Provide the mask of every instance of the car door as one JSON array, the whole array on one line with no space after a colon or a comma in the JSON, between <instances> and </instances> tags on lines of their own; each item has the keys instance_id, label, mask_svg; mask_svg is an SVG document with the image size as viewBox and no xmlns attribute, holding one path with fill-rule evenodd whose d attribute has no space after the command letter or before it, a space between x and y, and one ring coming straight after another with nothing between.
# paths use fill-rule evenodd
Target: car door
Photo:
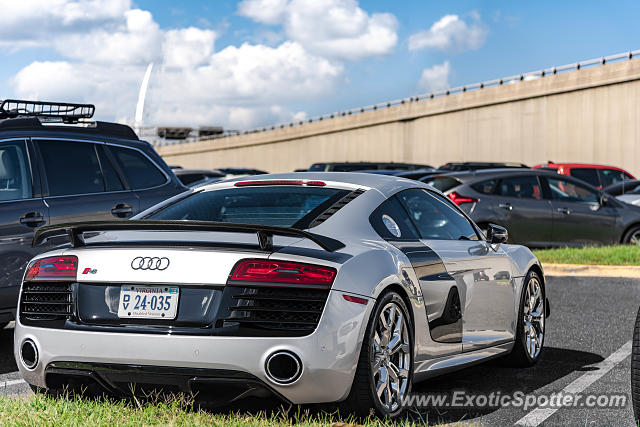
<instances>
[{"instance_id":1,"label":"car door","mask_svg":"<svg viewBox=\"0 0 640 427\"><path fill-rule=\"evenodd\" d=\"M40 195L39 177L31 167L29 151L25 140L2 140L0 144L0 261L0 311L11 307L15 308L18 293L17 288L21 282L25 267L29 260L43 249L31 248L35 228L48 224L48 209Z\"/></svg>"},{"instance_id":2,"label":"car door","mask_svg":"<svg viewBox=\"0 0 640 427\"><path fill-rule=\"evenodd\" d=\"M423 298L427 324L415 324L418 358L430 358L462 353L462 319L459 299L454 299L458 294L456 282L447 272L441 259L433 250L420 241L418 233L406 210L397 197L392 196L371 213L369 220L372 226L380 236L405 254L410 264L405 267L413 270L418 280L418 284ZM420 332L429 329L429 336L423 336Z\"/></svg>"},{"instance_id":3,"label":"car door","mask_svg":"<svg viewBox=\"0 0 640 427\"><path fill-rule=\"evenodd\" d=\"M51 224L97 220L127 219L139 211L138 199L133 192L125 188L102 144L83 141L57 140L37 140L36 144L41 160L45 191L45 201L49 206Z\"/></svg>"},{"instance_id":4,"label":"car door","mask_svg":"<svg viewBox=\"0 0 640 427\"><path fill-rule=\"evenodd\" d=\"M516 243L531 246L546 246L552 240L553 212L550 200L545 198L542 189L541 183L536 175L521 175L502 178L497 185L495 192L495 202L492 207L496 213L505 218L510 240Z\"/></svg>"},{"instance_id":5,"label":"car door","mask_svg":"<svg viewBox=\"0 0 640 427\"><path fill-rule=\"evenodd\" d=\"M560 177L545 177L550 192L553 211L553 237L556 245L571 245L576 246L594 244L614 244L616 240L611 230L615 228L617 219L619 215L615 207L610 205L604 206L600 204L600 194L593 188L576 180L565 179Z\"/></svg>"},{"instance_id":6,"label":"car door","mask_svg":"<svg viewBox=\"0 0 640 427\"><path fill-rule=\"evenodd\" d=\"M454 295L446 300L447 306L450 299L459 303L462 319L462 347L465 352L487 347L510 341L514 336L515 325L514 300L514 285L511 279L511 262L508 256L499 246L493 247L483 240L478 230L464 214L452 203L438 194L424 189L411 189L400 192L397 196L407 211L417 230L423 243L437 254L444 264L447 275L455 281ZM447 311L450 307L445 307L443 311Z\"/></svg>"}]
</instances>

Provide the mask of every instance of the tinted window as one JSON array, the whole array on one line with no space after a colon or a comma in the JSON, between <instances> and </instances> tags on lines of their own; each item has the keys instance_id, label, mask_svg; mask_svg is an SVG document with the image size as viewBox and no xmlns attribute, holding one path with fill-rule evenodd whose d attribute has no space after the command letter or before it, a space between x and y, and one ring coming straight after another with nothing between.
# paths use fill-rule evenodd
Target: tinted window
<instances>
[{"instance_id":1,"label":"tinted window","mask_svg":"<svg viewBox=\"0 0 640 427\"><path fill-rule=\"evenodd\" d=\"M199 181L205 178L206 177L204 174L200 173L194 173L190 174L181 174L177 175L178 179L185 185L188 185L194 182Z\"/></svg>"},{"instance_id":2,"label":"tinted window","mask_svg":"<svg viewBox=\"0 0 640 427\"><path fill-rule=\"evenodd\" d=\"M599 204L599 198L598 193L584 186L558 178L547 178L553 199L562 201L577 202L592 203Z\"/></svg>"},{"instance_id":3,"label":"tinted window","mask_svg":"<svg viewBox=\"0 0 640 427\"><path fill-rule=\"evenodd\" d=\"M148 188L160 185L166 182L166 178L158 168L147 158L143 154L136 150L119 147L111 146L109 148L116 158L119 163L129 185L133 189L141 189Z\"/></svg>"},{"instance_id":4,"label":"tinted window","mask_svg":"<svg viewBox=\"0 0 640 427\"><path fill-rule=\"evenodd\" d=\"M403 191L398 194L399 199L407 210L412 221L415 225L422 239L471 240L477 240L478 238L474 228L461 212L454 208L450 203L439 196L420 189L413 189Z\"/></svg>"},{"instance_id":5,"label":"tinted window","mask_svg":"<svg viewBox=\"0 0 640 427\"><path fill-rule=\"evenodd\" d=\"M49 142L39 142L38 146L43 158L45 172L49 189L49 194L53 196L95 193L105 191L105 185L95 149L95 144L79 142L53 141Z\"/></svg>"},{"instance_id":6,"label":"tinted window","mask_svg":"<svg viewBox=\"0 0 640 427\"><path fill-rule=\"evenodd\" d=\"M321 163L317 163L319 164L314 164L307 170L310 171L325 171L326 165Z\"/></svg>"},{"instance_id":7,"label":"tinted window","mask_svg":"<svg viewBox=\"0 0 640 427\"><path fill-rule=\"evenodd\" d=\"M363 170L378 169L378 165L372 164L335 164L331 170L337 172L349 172Z\"/></svg>"},{"instance_id":8,"label":"tinted window","mask_svg":"<svg viewBox=\"0 0 640 427\"><path fill-rule=\"evenodd\" d=\"M6 142L0 144L0 201L14 200L32 198L32 189L29 165L24 143L20 142Z\"/></svg>"},{"instance_id":9,"label":"tinted window","mask_svg":"<svg viewBox=\"0 0 640 427\"><path fill-rule=\"evenodd\" d=\"M432 186L440 191L445 192L456 187L456 186L460 185L460 182L454 178L448 177L437 177L435 178L431 178L423 181L427 184Z\"/></svg>"},{"instance_id":10,"label":"tinted window","mask_svg":"<svg viewBox=\"0 0 640 427\"><path fill-rule=\"evenodd\" d=\"M574 177L584 181L596 187L600 187L600 184L596 169L586 168L575 168L570 170L570 175Z\"/></svg>"},{"instance_id":11,"label":"tinted window","mask_svg":"<svg viewBox=\"0 0 640 427\"><path fill-rule=\"evenodd\" d=\"M611 185L615 183L624 181L626 178L624 173L620 171L611 169L599 169L598 172L600 176L601 185L604 187Z\"/></svg>"},{"instance_id":12,"label":"tinted window","mask_svg":"<svg viewBox=\"0 0 640 427\"><path fill-rule=\"evenodd\" d=\"M317 216L327 208L349 192L340 189L281 186L253 187L217 190L196 193L156 213L149 216L149 218L165 220L191 220L257 224L290 227L304 218L306 223L310 219L305 217L310 214Z\"/></svg>"},{"instance_id":13,"label":"tinted window","mask_svg":"<svg viewBox=\"0 0 640 427\"><path fill-rule=\"evenodd\" d=\"M497 194L505 197L509 197L541 200L542 196L541 188L537 177L533 176L519 176L515 177L510 177L501 180L497 190Z\"/></svg>"},{"instance_id":14,"label":"tinted window","mask_svg":"<svg viewBox=\"0 0 640 427\"><path fill-rule=\"evenodd\" d=\"M490 180L478 183L471 185L471 187L476 191L483 194L493 194L495 189L496 184L496 180Z\"/></svg>"},{"instance_id":15,"label":"tinted window","mask_svg":"<svg viewBox=\"0 0 640 427\"><path fill-rule=\"evenodd\" d=\"M414 226L408 216L406 211L394 196L380 205L370 216L370 223L379 235L386 240L416 240L419 238Z\"/></svg>"},{"instance_id":16,"label":"tinted window","mask_svg":"<svg viewBox=\"0 0 640 427\"><path fill-rule=\"evenodd\" d=\"M102 145L96 145L99 160L105 182L106 187L106 191L116 191L124 189L123 185L114 168L114 167L106 154Z\"/></svg>"}]
</instances>

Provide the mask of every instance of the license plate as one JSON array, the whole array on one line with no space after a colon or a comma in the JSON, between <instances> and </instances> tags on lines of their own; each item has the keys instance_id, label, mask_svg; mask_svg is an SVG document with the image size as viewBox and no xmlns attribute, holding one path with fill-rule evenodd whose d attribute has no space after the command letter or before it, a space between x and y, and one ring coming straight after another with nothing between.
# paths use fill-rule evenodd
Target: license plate
<instances>
[{"instance_id":1,"label":"license plate","mask_svg":"<svg viewBox=\"0 0 640 427\"><path fill-rule=\"evenodd\" d=\"M118 310L118 318L125 318L173 319L176 317L179 295L179 288L176 286L153 286L123 285L121 288Z\"/></svg>"}]
</instances>

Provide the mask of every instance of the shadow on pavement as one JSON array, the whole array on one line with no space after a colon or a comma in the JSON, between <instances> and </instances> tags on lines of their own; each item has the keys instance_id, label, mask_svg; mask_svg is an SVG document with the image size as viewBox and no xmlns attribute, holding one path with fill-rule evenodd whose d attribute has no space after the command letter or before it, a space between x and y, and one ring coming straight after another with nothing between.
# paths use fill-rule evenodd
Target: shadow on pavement
<instances>
[{"instance_id":1,"label":"shadow on pavement","mask_svg":"<svg viewBox=\"0 0 640 427\"><path fill-rule=\"evenodd\" d=\"M500 366L499 360L493 361L456 372L431 379L414 385L413 392L417 394L444 393L455 391L462 391L470 395L486 395L499 392L503 395L518 392L529 394L575 371L582 371L589 370L588 366L603 361L603 357L593 353L553 347L546 347L537 364L529 368L513 368ZM428 419L430 423L443 423L454 422L463 420L467 421L497 411L497 407L468 407L464 408L426 408L413 411L417 419Z\"/></svg>"}]
</instances>

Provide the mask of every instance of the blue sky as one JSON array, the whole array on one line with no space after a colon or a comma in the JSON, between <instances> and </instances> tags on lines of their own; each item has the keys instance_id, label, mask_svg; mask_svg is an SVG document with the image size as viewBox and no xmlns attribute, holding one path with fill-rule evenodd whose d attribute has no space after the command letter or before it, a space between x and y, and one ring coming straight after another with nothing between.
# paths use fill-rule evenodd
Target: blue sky
<instances>
[{"instance_id":1,"label":"blue sky","mask_svg":"<svg viewBox=\"0 0 640 427\"><path fill-rule=\"evenodd\" d=\"M451 1L261 0L226 1L112 0L59 0L54 11L50 0L0 0L0 64L0 98L21 97L96 103L99 119L132 121L138 88L148 62L154 63L145 117L145 124L218 124L230 128L251 128L409 96L438 89L472 83L640 48L637 18L640 14L639 1L541 1L535 2Z\"/></svg>"}]
</instances>

